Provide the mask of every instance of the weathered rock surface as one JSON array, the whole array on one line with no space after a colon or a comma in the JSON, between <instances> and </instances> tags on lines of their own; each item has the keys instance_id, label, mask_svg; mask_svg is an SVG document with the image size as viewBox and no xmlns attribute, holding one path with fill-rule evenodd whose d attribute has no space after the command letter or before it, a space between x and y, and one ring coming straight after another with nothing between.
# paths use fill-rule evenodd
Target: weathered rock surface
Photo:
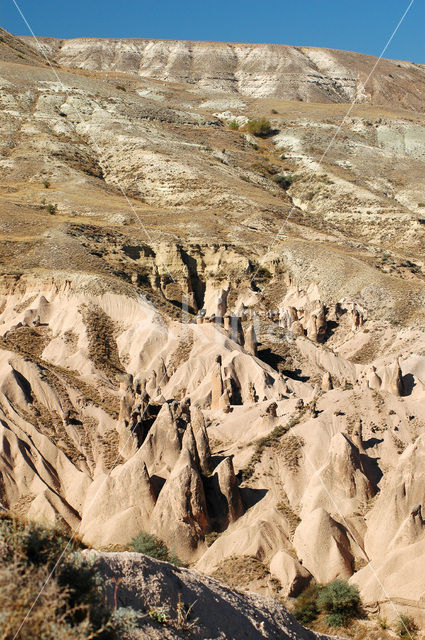
<instances>
[{"instance_id":1,"label":"weathered rock surface","mask_svg":"<svg viewBox=\"0 0 425 640\"><path fill-rule=\"evenodd\" d=\"M139 630L134 631L134 638L166 638L172 640L182 637L181 633L194 640L233 638L244 638L248 640L273 639L311 640L330 637L314 633L304 628L276 601L254 594L242 593L223 586L218 581L191 570L181 569L137 553L101 553L88 551L83 554L93 560L107 582L107 594L110 606L114 607L114 584L118 584L116 597L120 606L129 606L138 611L166 609L170 618L170 625L155 625L147 616L143 617ZM177 621L177 607L179 600L191 611L189 617L180 628Z\"/></svg>"}]
</instances>

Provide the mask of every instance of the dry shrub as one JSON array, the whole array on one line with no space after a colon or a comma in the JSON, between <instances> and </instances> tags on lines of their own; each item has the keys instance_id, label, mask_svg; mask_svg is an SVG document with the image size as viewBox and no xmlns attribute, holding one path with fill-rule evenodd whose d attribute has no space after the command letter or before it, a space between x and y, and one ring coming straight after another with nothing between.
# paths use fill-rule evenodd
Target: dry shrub
<instances>
[{"instance_id":1,"label":"dry shrub","mask_svg":"<svg viewBox=\"0 0 425 640\"><path fill-rule=\"evenodd\" d=\"M82 546L77 539L69 543L65 531L52 527L45 527L13 517L3 512L0 516L0 640L14 640L15 636L22 640L82 640L86 639L111 640L125 639L137 621L137 613L129 609L107 610L102 583L94 565L76 553Z\"/></svg>"}]
</instances>

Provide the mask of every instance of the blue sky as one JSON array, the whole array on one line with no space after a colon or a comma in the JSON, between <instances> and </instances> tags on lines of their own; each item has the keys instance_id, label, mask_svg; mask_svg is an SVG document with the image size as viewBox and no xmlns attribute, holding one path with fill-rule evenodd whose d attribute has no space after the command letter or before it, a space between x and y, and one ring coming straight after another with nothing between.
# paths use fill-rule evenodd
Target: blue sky
<instances>
[{"instance_id":1,"label":"blue sky","mask_svg":"<svg viewBox=\"0 0 425 640\"><path fill-rule=\"evenodd\" d=\"M408 5L410 0L161 0L67 0L16 0L36 35L56 36L65 38L82 36L105 37L136 37L244 42L262 42L330 47L379 55ZM386 53L386 57L425 62L424 30L425 24L425 0L416 0ZM0 25L19 36L29 33L12 0L0 0Z\"/></svg>"}]
</instances>

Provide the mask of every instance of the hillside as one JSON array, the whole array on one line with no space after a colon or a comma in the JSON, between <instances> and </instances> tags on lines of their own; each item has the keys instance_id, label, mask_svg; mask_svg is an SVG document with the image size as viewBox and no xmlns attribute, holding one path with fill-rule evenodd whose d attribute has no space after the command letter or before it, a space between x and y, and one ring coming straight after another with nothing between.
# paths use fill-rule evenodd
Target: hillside
<instances>
[{"instance_id":1,"label":"hillside","mask_svg":"<svg viewBox=\"0 0 425 640\"><path fill-rule=\"evenodd\" d=\"M393 620L403 612L423 625L425 582L421 569L425 548L424 474L425 376L425 225L423 69L411 63L382 60L361 96L359 92L376 59L347 52L266 45L148 41L42 39L52 67L34 50L32 41L4 33L0 46L1 111L0 250L0 355L1 503L16 514L52 523L59 519L89 546L119 554L140 530L160 536L190 567L230 583L233 588L254 591L290 605L308 584L328 583L339 577L359 586L366 612ZM271 123L266 135L258 136L252 121L264 118ZM344 119L353 97L360 98Z\"/></svg>"}]
</instances>

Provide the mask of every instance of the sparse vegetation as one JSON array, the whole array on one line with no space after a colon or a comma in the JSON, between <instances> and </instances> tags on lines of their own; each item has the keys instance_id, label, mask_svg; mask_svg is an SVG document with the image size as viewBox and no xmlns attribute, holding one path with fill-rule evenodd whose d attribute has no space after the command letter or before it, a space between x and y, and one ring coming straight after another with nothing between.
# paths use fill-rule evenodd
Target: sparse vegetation
<instances>
[{"instance_id":1,"label":"sparse vegetation","mask_svg":"<svg viewBox=\"0 0 425 640\"><path fill-rule=\"evenodd\" d=\"M44 188L48 189L50 186L50 182L48 180L44 180L43 183Z\"/></svg>"},{"instance_id":2,"label":"sparse vegetation","mask_svg":"<svg viewBox=\"0 0 425 640\"><path fill-rule=\"evenodd\" d=\"M220 536L219 532L215 531L213 531L205 535L205 541L209 548L218 538Z\"/></svg>"},{"instance_id":3,"label":"sparse vegetation","mask_svg":"<svg viewBox=\"0 0 425 640\"><path fill-rule=\"evenodd\" d=\"M195 627L198 621L198 618L192 618L192 610L195 603L194 603L189 606L185 603L183 601L180 593L179 592L176 607L175 616L171 614L171 606L164 606L149 609L147 613L151 620L163 625L168 625L180 630L186 631L186 632Z\"/></svg>"},{"instance_id":4,"label":"sparse vegetation","mask_svg":"<svg viewBox=\"0 0 425 640\"><path fill-rule=\"evenodd\" d=\"M239 123L234 119L230 121L228 127L232 130L238 130L239 128Z\"/></svg>"},{"instance_id":5,"label":"sparse vegetation","mask_svg":"<svg viewBox=\"0 0 425 640\"><path fill-rule=\"evenodd\" d=\"M292 508L285 492L282 497L276 506L277 510L281 512L287 521L289 525L291 538L292 538L298 525L300 524L301 520L299 516L295 512Z\"/></svg>"},{"instance_id":6,"label":"sparse vegetation","mask_svg":"<svg viewBox=\"0 0 425 640\"><path fill-rule=\"evenodd\" d=\"M269 571L265 564L253 556L230 556L223 560L214 572L212 576L234 588L242 588L250 586L254 582L268 581L270 577Z\"/></svg>"},{"instance_id":7,"label":"sparse vegetation","mask_svg":"<svg viewBox=\"0 0 425 640\"><path fill-rule=\"evenodd\" d=\"M414 619L410 616L404 615L400 615L397 625L396 630L397 635L401 638L410 638L415 636L418 630L418 626L416 624Z\"/></svg>"},{"instance_id":8,"label":"sparse vegetation","mask_svg":"<svg viewBox=\"0 0 425 640\"><path fill-rule=\"evenodd\" d=\"M289 189L292 184L298 179L298 177L290 173L284 174L279 173L279 174L273 176L272 179L278 186L284 190L285 190Z\"/></svg>"},{"instance_id":9,"label":"sparse vegetation","mask_svg":"<svg viewBox=\"0 0 425 640\"><path fill-rule=\"evenodd\" d=\"M305 444L304 440L299 436L289 435L281 441L280 452L283 458L286 465L290 470L295 471L299 468L299 462L302 457L302 448Z\"/></svg>"},{"instance_id":10,"label":"sparse vegetation","mask_svg":"<svg viewBox=\"0 0 425 640\"><path fill-rule=\"evenodd\" d=\"M248 131L253 135L257 137L267 137L272 131L272 129L270 121L263 117L262 118L249 120L246 126Z\"/></svg>"},{"instance_id":11,"label":"sparse vegetation","mask_svg":"<svg viewBox=\"0 0 425 640\"><path fill-rule=\"evenodd\" d=\"M89 357L98 368L110 374L114 375L123 371L123 368L119 358L118 350L115 338L116 327L111 319L101 307L93 306L89 309L86 305L80 308L86 326L89 345Z\"/></svg>"},{"instance_id":12,"label":"sparse vegetation","mask_svg":"<svg viewBox=\"0 0 425 640\"><path fill-rule=\"evenodd\" d=\"M271 272L265 267L261 266L256 270L255 275L255 279L260 282L268 281L273 277Z\"/></svg>"},{"instance_id":13,"label":"sparse vegetation","mask_svg":"<svg viewBox=\"0 0 425 640\"><path fill-rule=\"evenodd\" d=\"M282 437L294 426L298 423L305 410L303 409L290 419L286 425L279 425L274 428L271 433L257 441L254 453L251 458L247 466L240 471L242 480L245 481L252 477L257 463L260 462L262 455L265 449L271 447L277 447L280 443Z\"/></svg>"},{"instance_id":14,"label":"sparse vegetation","mask_svg":"<svg viewBox=\"0 0 425 640\"><path fill-rule=\"evenodd\" d=\"M46 211L50 214L53 215L57 212L57 204L47 203L45 206Z\"/></svg>"}]
</instances>

